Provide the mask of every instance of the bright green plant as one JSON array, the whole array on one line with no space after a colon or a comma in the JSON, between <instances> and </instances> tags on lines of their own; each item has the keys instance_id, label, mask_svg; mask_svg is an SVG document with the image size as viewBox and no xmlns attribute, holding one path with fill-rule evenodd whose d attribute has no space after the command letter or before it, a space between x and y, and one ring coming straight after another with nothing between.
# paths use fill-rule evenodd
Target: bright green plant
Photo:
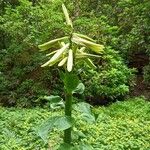
<instances>
[{"instance_id":1,"label":"bright green plant","mask_svg":"<svg viewBox=\"0 0 150 150\"><path fill-rule=\"evenodd\" d=\"M91 58L98 58L102 57L100 55L103 51L104 46L99 44L96 44L95 41L87 36L77 33L74 32L74 30L72 22L70 18L67 10L64 4L62 6L68 28L69 33L65 36L61 38L55 39L46 43L39 45L39 48L43 51L48 50L51 48L55 47L59 47L59 49L58 50L54 50L45 56L51 57L50 58L46 63L42 65L42 67L51 66L57 64L60 68L62 65L65 69L65 73L62 72L60 75L61 75L61 79L63 80L65 91L65 116L63 117L55 116L57 117L50 118L46 126L47 131L51 129L52 127L56 127L62 130L64 130L64 143L71 144L71 134L72 126L74 123L72 116L72 107L73 93L77 91L81 91L78 89L83 89L83 87L79 80L77 75L73 71L78 62L83 62L83 59L91 68L96 68L96 67L91 60ZM92 54L87 51L91 51L95 53L98 53L98 55ZM55 98L56 100L56 97L51 97L51 99Z\"/></svg>"},{"instance_id":2,"label":"bright green plant","mask_svg":"<svg viewBox=\"0 0 150 150\"><path fill-rule=\"evenodd\" d=\"M74 132L77 132L76 127L79 131L80 129L79 136L73 137L73 140L76 142L77 146L81 143L81 138L84 144L91 144L94 150L107 150L105 149L114 150L127 150L125 149L149 150L150 146L150 135L150 128L149 124L150 112L149 114L150 103L142 98L135 98L122 102L118 102L111 105L107 107L101 107L93 108L92 111L99 114L99 116L96 123L87 124L81 117L82 114L74 111L73 115L76 121ZM5 107L0 107L0 119L1 117L0 126L0 132L1 130L0 138L1 142L0 147L1 150L37 150L46 150L50 149L54 150L53 147L59 144L61 140L59 136L56 131L53 131L48 135L50 148L49 149L47 144L46 146L39 136L37 136L36 132L36 128L45 120L49 118L49 116L61 115L63 110L51 111L39 107L30 109L24 108L20 109L12 107L11 108ZM81 150L88 150L87 146L80 149ZM64 150L68 150L66 146Z\"/></svg>"}]
</instances>

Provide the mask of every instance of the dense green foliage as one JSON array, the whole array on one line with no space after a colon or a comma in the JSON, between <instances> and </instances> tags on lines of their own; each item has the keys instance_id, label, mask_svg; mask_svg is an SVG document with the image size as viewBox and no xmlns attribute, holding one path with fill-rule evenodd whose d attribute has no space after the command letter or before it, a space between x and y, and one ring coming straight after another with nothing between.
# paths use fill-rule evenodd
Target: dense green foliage
<instances>
[{"instance_id":1,"label":"dense green foliage","mask_svg":"<svg viewBox=\"0 0 150 150\"><path fill-rule=\"evenodd\" d=\"M107 49L105 49L105 53L103 57L103 61L100 62L101 65L97 71L92 70L88 70L88 72L83 74L82 76L82 80L84 81L86 86L85 91L85 95L88 96L86 95L90 96L88 98L95 101L97 104L99 100L101 104L102 102L106 100L104 99L109 99L109 101L111 101L115 99L119 99L119 98L123 99L124 96L129 93L129 88L134 82L133 70L129 70L126 65L123 64L123 60L119 56L117 52L116 53L112 50L109 48Z\"/></svg>"},{"instance_id":2,"label":"dense green foliage","mask_svg":"<svg viewBox=\"0 0 150 150\"><path fill-rule=\"evenodd\" d=\"M93 146L95 150L100 148L103 150L107 149L112 150L136 149L145 150L150 150L149 136L150 132L149 122L150 124L150 112L149 114L150 103L145 101L141 99L133 99L135 100L130 100L123 102L118 102L108 107L102 107L94 108L93 111L99 115L96 123L87 125L87 123L81 119L80 113L75 113L74 115L75 119L79 120L74 130L77 132L77 127L81 130L83 134L79 134L74 137L75 144L79 144L79 139L84 143L89 144ZM0 149L6 150L10 149L21 150L19 149L26 150L40 149L43 150L47 147L38 135L37 129L45 119L49 118L49 116L60 115L62 114L62 111L51 111L48 109L37 108L33 109L24 109L8 108L0 107L0 132L1 130L0 139ZM49 146L57 145L60 144L62 138L58 135L56 130L53 130L49 136Z\"/></svg>"},{"instance_id":3,"label":"dense green foliage","mask_svg":"<svg viewBox=\"0 0 150 150\"><path fill-rule=\"evenodd\" d=\"M8 4L5 8L3 16L1 16L1 21L3 22L3 26L1 26L1 29L4 34L4 43L5 45L1 51L0 55L1 59L0 67L1 71L1 75L0 79L2 83L0 89L3 101L11 104L16 103L16 100L20 102L16 104L28 106L33 105L35 100L41 95L46 95L51 88L55 85L55 76L52 77L50 70L41 70L40 65L41 60L44 57L38 52L37 45L41 42L58 35L56 32L60 34L59 29L61 29L63 25L62 23L63 21L61 13L57 11L60 5L55 4L51 3L52 5L47 3L41 7L40 5L33 7L31 3L26 0L21 0L19 6L14 7ZM50 88L46 88L47 85ZM55 73L55 71L52 72Z\"/></svg>"},{"instance_id":4,"label":"dense green foliage","mask_svg":"<svg viewBox=\"0 0 150 150\"><path fill-rule=\"evenodd\" d=\"M133 95L144 89L145 95L149 95L150 77L150 64L149 60L150 54L150 0L59 0L0 0L0 84L0 149L5 150L30 150L34 149L39 150L54 149L66 150L73 146L74 148L69 150L100 150L123 150L127 149L138 150L150 150L150 102L141 98L137 98L122 102L117 101L122 100L131 93L136 81L139 86L133 90ZM54 67L48 68L41 68L42 64L47 61L46 54L60 46L52 47L47 52L39 53L38 45L43 43L63 36L70 35L68 41L75 50L74 52L78 51L76 43L85 47L87 43L78 40L72 45L72 36L74 32L81 33L90 37L97 43L104 46L104 52L94 60L95 67L92 68L87 65L85 59L78 62L73 59L75 54L71 54L71 63L67 64L67 70L72 72L72 66L69 70L74 61L77 65L73 70L75 76L63 74L64 68L58 69ZM70 26L66 26L61 6L64 2L70 13L71 19L73 22L73 28L69 20L67 22ZM86 100L92 104L112 104L108 107L93 107L83 101ZM90 47L87 46L87 52L90 52ZM93 53L100 50L99 46ZM65 117L62 108L65 108ZM137 80L134 79L137 72ZM82 98L82 102L76 103ZM66 137L63 142L62 137ZM72 134L72 143L71 140L71 132ZM62 89L65 88L65 93ZM65 129L65 134L62 133Z\"/></svg>"},{"instance_id":5,"label":"dense green foliage","mask_svg":"<svg viewBox=\"0 0 150 150\"><path fill-rule=\"evenodd\" d=\"M0 30L0 41L1 39L0 48L0 84L0 103L8 105L29 106L40 105L43 103L38 98L43 95L60 94L62 90L62 85L58 78L58 73L56 69L41 69L40 66L44 58L44 55L38 52L37 45L50 40L64 35L63 31L68 32L68 30L65 26L61 9L62 0L57 0L53 1L49 0L16 0L2 1L0 3L1 10L0 23L1 21ZM132 59L137 59L132 55L139 52L143 53L149 56L150 52L150 47L149 43L150 37L150 28L149 24L150 20L149 11L150 5L149 0L145 0L141 1L137 0L116 0L112 1L108 0L91 0L93 1L85 0L65 0L66 4L71 14L75 27L75 31L78 31L88 35L107 47L111 47L111 54L107 49L101 60L97 64L102 64L104 65L95 72L91 71L89 75L93 77L91 81L85 80L85 85L88 89L84 96L89 97L104 97L112 100L118 98L118 96L125 96L129 91L129 86L134 84L128 81L132 80L131 70L126 67ZM145 83L149 84L150 78L149 65L145 67L144 72ZM91 83L91 88L89 87L89 83ZM119 54L115 55L117 51ZM93 87L95 87L93 92Z\"/></svg>"}]
</instances>

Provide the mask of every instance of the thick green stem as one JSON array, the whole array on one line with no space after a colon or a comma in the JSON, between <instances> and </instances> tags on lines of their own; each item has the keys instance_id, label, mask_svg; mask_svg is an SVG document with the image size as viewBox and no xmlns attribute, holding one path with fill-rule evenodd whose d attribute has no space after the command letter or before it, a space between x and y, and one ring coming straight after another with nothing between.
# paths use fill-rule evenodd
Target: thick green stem
<instances>
[{"instance_id":1,"label":"thick green stem","mask_svg":"<svg viewBox=\"0 0 150 150\"><path fill-rule=\"evenodd\" d=\"M72 101L73 97L72 92L67 92L67 91L66 89L65 102L65 116L71 117L72 111ZM71 128L64 130L64 143L71 144L71 139L72 141L71 134L72 128ZM73 28L70 34L70 38L69 41L70 45L69 49L72 49L72 39L71 41L72 38Z\"/></svg>"},{"instance_id":2,"label":"thick green stem","mask_svg":"<svg viewBox=\"0 0 150 150\"><path fill-rule=\"evenodd\" d=\"M67 116L71 117L72 107L72 93L66 93L65 106L65 116ZM70 129L66 129L64 132L64 143L71 144L71 132L72 128L68 128Z\"/></svg>"}]
</instances>

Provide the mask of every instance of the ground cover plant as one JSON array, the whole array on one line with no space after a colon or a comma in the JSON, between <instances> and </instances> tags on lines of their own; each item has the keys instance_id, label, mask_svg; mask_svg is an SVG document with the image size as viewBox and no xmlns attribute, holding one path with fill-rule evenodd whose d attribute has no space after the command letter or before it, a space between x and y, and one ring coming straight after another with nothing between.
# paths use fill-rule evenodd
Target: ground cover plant
<instances>
[{"instance_id":1,"label":"ground cover plant","mask_svg":"<svg viewBox=\"0 0 150 150\"><path fill-rule=\"evenodd\" d=\"M87 126L87 122L83 121L81 118L80 113L74 113L75 120L78 120L76 125L74 128L78 128L82 132L72 138L77 146L80 138L81 142L94 146L94 150L107 150L105 149L114 150L126 150L124 149L149 150L150 148L150 125L150 103L140 98L134 99L122 102L117 102L107 107L102 107L92 108L94 112L99 114L98 118L95 124L92 123ZM45 150L50 147L58 145L62 139L63 134L57 134L57 131L54 129L48 137L48 145L44 143L39 136L37 130L37 126L40 126L49 116L53 116L64 113L62 110L54 110L38 108L30 109L24 109L10 108L0 107L0 149L5 150L32 150L34 149Z\"/></svg>"}]
</instances>

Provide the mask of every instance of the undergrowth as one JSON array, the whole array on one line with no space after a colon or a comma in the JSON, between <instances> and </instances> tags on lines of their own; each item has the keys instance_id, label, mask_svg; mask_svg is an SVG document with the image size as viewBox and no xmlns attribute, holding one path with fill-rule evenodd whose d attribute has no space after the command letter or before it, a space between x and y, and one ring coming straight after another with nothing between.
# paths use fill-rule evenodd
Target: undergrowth
<instances>
[{"instance_id":1,"label":"undergrowth","mask_svg":"<svg viewBox=\"0 0 150 150\"><path fill-rule=\"evenodd\" d=\"M150 103L139 98L122 102L117 102L107 107L101 107L93 108L94 112L99 115L96 124L89 124L81 119L80 113L74 113L74 117L78 120L77 124L74 128L74 132L78 132L77 128L82 132L77 134L79 135L73 137L75 144L78 144L79 140L87 144L90 144L96 150L123 150L127 149L138 150L150 150L150 125ZM49 145L45 144L42 139L38 135L37 129L45 120L51 116L59 115L63 113L61 110L57 110L53 111L46 109L39 108L29 109L10 108L0 107L0 149L5 150L45 150L49 147L60 144L63 135L57 134L56 130L52 131L49 136Z\"/></svg>"}]
</instances>

